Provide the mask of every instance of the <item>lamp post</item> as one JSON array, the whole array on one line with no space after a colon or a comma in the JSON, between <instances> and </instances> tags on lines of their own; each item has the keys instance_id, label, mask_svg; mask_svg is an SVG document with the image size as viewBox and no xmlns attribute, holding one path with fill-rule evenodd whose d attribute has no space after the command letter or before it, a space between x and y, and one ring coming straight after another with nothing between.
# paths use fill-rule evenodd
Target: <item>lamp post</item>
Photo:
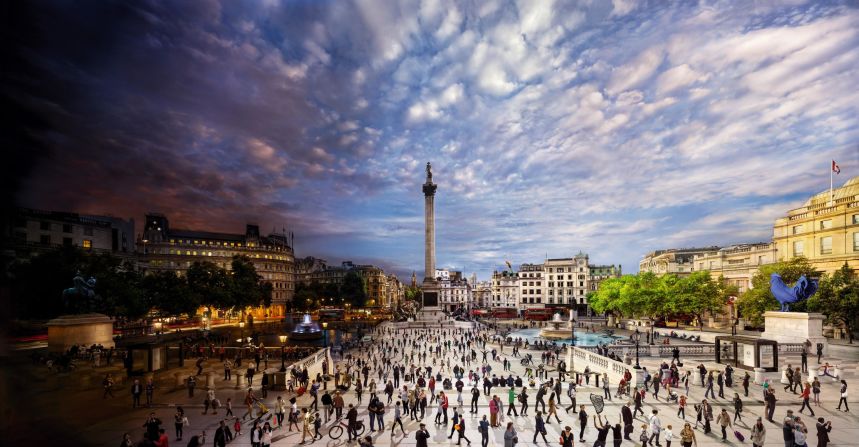
<instances>
[{"instance_id":1,"label":"lamp post","mask_svg":"<svg viewBox=\"0 0 859 447\"><path fill-rule=\"evenodd\" d=\"M651 318L650 325L650 333L649 340L650 340L649 344L651 345L655 345L654 333L655 331L655 323Z\"/></svg>"},{"instance_id":2,"label":"lamp post","mask_svg":"<svg viewBox=\"0 0 859 447\"><path fill-rule=\"evenodd\" d=\"M639 347L641 335L641 334L637 327L635 331L633 334L633 339L635 342L636 352L635 350L636 358L636 362L634 368L635 369L641 369L641 367L639 363Z\"/></svg>"},{"instance_id":3,"label":"lamp post","mask_svg":"<svg viewBox=\"0 0 859 447\"><path fill-rule=\"evenodd\" d=\"M323 339L324 345L323 343L323 348L327 348L327 344L328 332L327 327L328 329L328 322L324 322L322 323L323 331Z\"/></svg>"},{"instance_id":4,"label":"lamp post","mask_svg":"<svg viewBox=\"0 0 859 447\"><path fill-rule=\"evenodd\" d=\"M280 335L279 337L281 344L281 365L280 372L285 374L286 370L284 360L285 359L284 352L284 347L287 340L287 335Z\"/></svg>"}]
</instances>

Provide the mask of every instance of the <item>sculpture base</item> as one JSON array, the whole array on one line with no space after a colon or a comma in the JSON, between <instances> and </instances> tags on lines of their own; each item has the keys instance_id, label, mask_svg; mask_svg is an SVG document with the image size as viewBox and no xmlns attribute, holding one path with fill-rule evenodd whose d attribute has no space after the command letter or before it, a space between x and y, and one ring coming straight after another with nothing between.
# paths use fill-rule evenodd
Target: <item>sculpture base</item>
<instances>
[{"instance_id":1,"label":"sculpture base","mask_svg":"<svg viewBox=\"0 0 859 447\"><path fill-rule=\"evenodd\" d=\"M539 333L540 337L551 340L569 340L572 336L572 329L560 329L544 328Z\"/></svg>"},{"instance_id":2,"label":"sculpture base","mask_svg":"<svg viewBox=\"0 0 859 447\"><path fill-rule=\"evenodd\" d=\"M768 311L764 313L765 323L765 331L761 334L761 338L778 341L780 343L805 343L807 339L812 343L811 352L815 352L817 343L822 343L825 350L827 343L826 339L823 335L823 326L824 316L819 313L791 312Z\"/></svg>"},{"instance_id":3,"label":"sculpture base","mask_svg":"<svg viewBox=\"0 0 859 447\"><path fill-rule=\"evenodd\" d=\"M95 313L67 315L50 320L46 325L48 329L48 351L53 352L64 352L74 345L83 345L88 346L101 344L104 348L110 348L115 346L113 338L113 320L106 315Z\"/></svg>"}]
</instances>

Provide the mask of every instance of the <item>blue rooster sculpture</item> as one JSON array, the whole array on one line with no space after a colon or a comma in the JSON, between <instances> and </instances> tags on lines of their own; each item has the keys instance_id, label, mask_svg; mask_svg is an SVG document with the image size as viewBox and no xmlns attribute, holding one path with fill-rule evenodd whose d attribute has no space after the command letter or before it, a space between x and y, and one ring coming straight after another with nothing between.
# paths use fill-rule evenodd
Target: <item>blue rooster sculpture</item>
<instances>
[{"instance_id":1,"label":"blue rooster sculpture","mask_svg":"<svg viewBox=\"0 0 859 447\"><path fill-rule=\"evenodd\" d=\"M772 294L779 302L781 306L780 311L784 312L788 312L790 303L798 302L807 299L817 291L818 287L818 281L814 279L809 280L802 274L793 287L786 286L779 273L771 273L770 288Z\"/></svg>"}]
</instances>

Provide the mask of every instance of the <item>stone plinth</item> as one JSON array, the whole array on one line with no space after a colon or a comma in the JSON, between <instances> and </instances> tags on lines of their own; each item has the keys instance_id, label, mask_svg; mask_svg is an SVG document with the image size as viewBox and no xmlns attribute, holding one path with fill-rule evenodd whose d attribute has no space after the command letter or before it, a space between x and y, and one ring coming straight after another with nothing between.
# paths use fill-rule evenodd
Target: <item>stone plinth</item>
<instances>
[{"instance_id":1,"label":"stone plinth","mask_svg":"<svg viewBox=\"0 0 859 447\"><path fill-rule=\"evenodd\" d=\"M95 344L99 344L106 348L110 348L115 346L113 339L113 322L111 318L102 314L91 313L76 315L66 315L50 320L46 325L48 329L48 348L50 352L64 352L74 345L82 345L89 346Z\"/></svg>"},{"instance_id":2,"label":"stone plinth","mask_svg":"<svg viewBox=\"0 0 859 447\"><path fill-rule=\"evenodd\" d=\"M803 343L807 340L810 340L812 344L812 352L815 352L817 343L823 343L825 349L827 343L826 339L823 335L823 323L824 317L821 313L787 312L769 311L764 314L765 322L765 331L761 334L761 338L778 341L780 343Z\"/></svg>"}]
</instances>

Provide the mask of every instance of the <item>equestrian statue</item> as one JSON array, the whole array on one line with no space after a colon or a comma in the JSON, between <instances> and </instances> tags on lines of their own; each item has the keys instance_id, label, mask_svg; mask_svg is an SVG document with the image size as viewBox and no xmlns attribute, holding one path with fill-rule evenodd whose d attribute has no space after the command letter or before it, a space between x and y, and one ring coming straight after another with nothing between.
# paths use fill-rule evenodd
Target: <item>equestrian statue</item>
<instances>
[{"instance_id":1,"label":"equestrian statue","mask_svg":"<svg viewBox=\"0 0 859 447\"><path fill-rule=\"evenodd\" d=\"M96 297L95 288L96 280L93 276L86 280L80 272L77 272L73 280L74 286L63 290L62 297L65 308L71 311L82 312L91 311L93 305Z\"/></svg>"},{"instance_id":2,"label":"equestrian statue","mask_svg":"<svg viewBox=\"0 0 859 447\"><path fill-rule=\"evenodd\" d=\"M812 296L818 290L818 281L814 279L809 280L802 274L793 287L786 286L779 273L771 273L770 288L771 292L780 304L780 311L785 312L789 312L789 304L799 302L805 300Z\"/></svg>"}]
</instances>

